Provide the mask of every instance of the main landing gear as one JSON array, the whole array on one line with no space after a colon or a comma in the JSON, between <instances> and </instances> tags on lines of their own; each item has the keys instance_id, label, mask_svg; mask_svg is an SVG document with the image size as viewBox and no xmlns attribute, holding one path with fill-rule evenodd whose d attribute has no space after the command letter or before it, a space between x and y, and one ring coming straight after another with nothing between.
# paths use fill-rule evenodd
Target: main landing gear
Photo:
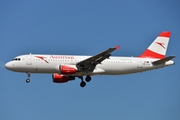
<instances>
[{"instance_id":1,"label":"main landing gear","mask_svg":"<svg viewBox=\"0 0 180 120\"><path fill-rule=\"evenodd\" d=\"M90 82L91 81L91 77L89 76L88 76L85 78L86 82Z\"/></svg>"},{"instance_id":2,"label":"main landing gear","mask_svg":"<svg viewBox=\"0 0 180 120\"><path fill-rule=\"evenodd\" d=\"M82 80L80 84L81 87L85 87L86 85L86 82L91 82L89 81L91 81L91 77L89 76L88 76L84 79L87 81L85 82L83 79L83 76L79 76L81 77L77 77L80 78Z\"/></svg>"},{"instance_id":3,"label":"main landing gear","mask_svg":"<svg viewBox=\"0 0 180 120\"><path fill-rule=\"evenodd\" d=\"M28 72L27 74L28 78L26 79L26 83L29 83L30 81L30 73Z\"/></svg>"}]
</instances>

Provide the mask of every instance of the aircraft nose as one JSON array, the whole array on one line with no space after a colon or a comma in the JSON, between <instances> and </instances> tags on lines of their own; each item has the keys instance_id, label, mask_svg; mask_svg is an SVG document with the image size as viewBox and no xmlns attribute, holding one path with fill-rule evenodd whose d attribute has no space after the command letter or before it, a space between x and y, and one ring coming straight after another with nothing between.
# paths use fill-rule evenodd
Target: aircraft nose
<instances>
[{"instance_id":1,"label":"aircraft nose","mask_svg":"<svg viewBox=\"0 0 180 120\"><path fill-rule=\"evenodd\" d=\"M12 65L9 61L8 63L5 64L5 68L7 69L11 69Z\"/></svg>"}]
</instances>

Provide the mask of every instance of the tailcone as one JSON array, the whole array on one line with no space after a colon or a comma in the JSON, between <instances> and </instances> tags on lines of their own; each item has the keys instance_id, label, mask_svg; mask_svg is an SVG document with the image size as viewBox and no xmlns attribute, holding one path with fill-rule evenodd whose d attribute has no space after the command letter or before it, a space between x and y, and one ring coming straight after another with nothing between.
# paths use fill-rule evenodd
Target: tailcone
<instances>
[{"instance_id":1,"label":"tailcone","mask_svg":"<svg viewBox=\"0 0 180 120\"><path fill-rule=\"evenodd\" d=\"M166 62L165 65L167 66L174 65L176 63L174 61L170 60Z\"/></svg>"}]
</instances>

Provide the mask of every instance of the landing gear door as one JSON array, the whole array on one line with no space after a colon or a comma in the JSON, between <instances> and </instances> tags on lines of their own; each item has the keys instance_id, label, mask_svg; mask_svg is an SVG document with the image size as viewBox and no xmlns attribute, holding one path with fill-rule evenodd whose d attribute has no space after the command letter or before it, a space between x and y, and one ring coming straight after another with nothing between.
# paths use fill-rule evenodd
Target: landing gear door
<instances>
[{"instance_id":1,"label":"landing gear door","mask_svg":"<svg viewBox=\"0 0 180 120\"><path fill-rule=\"evenodd\" d=\"M137 59L137 68L142 68L143 67L143 63L142 59Z\"/></svg>"},{"instance_id":2,"label":"landing gear door","mask_svg":"<svg viewBox=\"0 0 180 120\"><path fill-rule=\"evenodd\" d=\"M26 65L32 65L32 58L31 54L30 54L26 56Z\"/></svg>"}]
</instances>

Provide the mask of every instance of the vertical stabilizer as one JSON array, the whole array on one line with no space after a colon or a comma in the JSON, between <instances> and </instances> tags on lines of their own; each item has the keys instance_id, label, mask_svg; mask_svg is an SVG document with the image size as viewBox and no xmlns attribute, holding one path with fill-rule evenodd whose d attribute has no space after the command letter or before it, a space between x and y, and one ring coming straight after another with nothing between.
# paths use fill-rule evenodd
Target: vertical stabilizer
<instances>
[{"instance_id":1,"label":"vertical stabilizer","mask_svg":"<svg viewBox=\"0 0 180 120\"><path fill-rule=\"evenodd\" d=\"M143 54L138 57L147 58L156 58L161 59L165 57L169 41L170 35L171 33L167 31L163 31L165 32L161 32L159 35L153 42L145 51Z\"/></svg>"}]
</instances>

